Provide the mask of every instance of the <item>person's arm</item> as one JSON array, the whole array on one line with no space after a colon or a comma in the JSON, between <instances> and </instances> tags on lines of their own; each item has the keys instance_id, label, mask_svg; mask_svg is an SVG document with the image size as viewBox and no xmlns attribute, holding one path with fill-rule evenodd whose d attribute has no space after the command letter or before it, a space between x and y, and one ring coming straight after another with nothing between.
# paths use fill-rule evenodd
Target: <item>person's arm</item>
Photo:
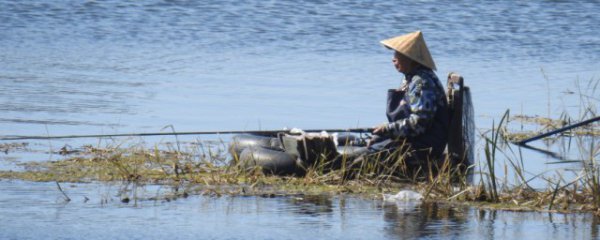
<instances>
[{"instance_id":1,"label":"person's arm","mask_svg":"<svg viewBox=\"0 0 600 240\"><path fill-rule=\"evenodd\" d=\"M412 80L408 90L409 98L409 104L411 112L408 117L382 126L374 131L375 134L380 133L394 138L405 137L410 137L417 136L424 133L431 124L435 115L437 108L436 100L437 100L434 83L415 75Z\"/></svg>"}]
</instances>

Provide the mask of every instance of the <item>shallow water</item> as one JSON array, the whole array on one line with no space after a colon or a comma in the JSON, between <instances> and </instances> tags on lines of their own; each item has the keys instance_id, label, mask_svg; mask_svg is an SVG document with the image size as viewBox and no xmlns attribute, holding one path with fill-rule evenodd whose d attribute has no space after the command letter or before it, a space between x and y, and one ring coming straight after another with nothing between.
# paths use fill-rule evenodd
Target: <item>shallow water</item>
<instances>
[{"instance_id":1,"label":"shallow water","mask_svg":"<svg viewBox=\"0 0 600 240\"><path fill-rule=\"evenodd\" d=\"M380 40L419 29L423 31L437 65L439 77L443 80L449 71L461 72L472 91L477 125L482 132L495 124L506 109L518 114L558 117L565 111L577 119L582 113L582 99L600 99L600 93L585 84L600 78L600 5L595 1L566 2L556 1L523 2L509 1L474 4L469 1L409 1L403 4L374 1L305 1L153 1L135 2L113 1L33 1L0 1L0 126L0 135L50 135L172 131L169 125L180 131L280 129L284 127L315 128L369 127L385 121L384 108L386 89L396 87L402 78L391 66L391 52L378 44ZM303 234L311 234L311 217L251 208L248 212L234 207L233 216L244 218L261 217L265 223L248 228L217 211L209 221L188 215L189 223L179 223L177 208L193 208L206 199L196 198L140 208L117 204L91 208L100 214L153 216L156 224L184 224L173 228L198 233L199 219L208 224L207 238L242 238L244 233L216 234L228 223L247 230L257 238L272 238L265 233L283 218ZM382 217L387 211L369 203L353 205L357 210L343 213L335 208L333 216L318 220L336 219L329 228L319 230L339 237L357 236L393 237L382 232L399 231ZM465 231L435 237L454 236L484 238L491 236L520 236L522 221L528 224L527 230L547 234L554 225L548 219L525 214L495 213L505 217L505 225L488 219L489 231L469 218ZM62 157L47 153L65 146L96 145L110 140L84 139L74 140L32 141L29 146L34 152L12 151L0 157L0 170L20 169L18 163L39 160L56 160ZM45 184L2 182L1 193L24 201L3 202L3 216L18 216L29 203L54 201L38 191ZM526 169L535 174L565 167L545 164L553 159L529 150L523 150ZM61 220L50 219L37 231L0 231L8 236L33 237L47 232L58 233ZM142 223L120 218L123 222L114 233L146 235ZM273 207L287 204L285 199L235 199L242 207L257 202ZM70 220L85 218L90 205L69 203ZM363 230L339 227L363 214L374 218L350 226L374 225ZM41 215L60 211L56 205L32 204ZM559 232L569 237L580 230L574 225L559 225ZM25 215L6 226L23 226L34 217ZM596 222L581 220L585 229L595 229L587 236L596 237ZM113 221L93 224L89 232L97 235L103 224L116 225ZM576 148L565 151L553 146L571 158L581 158ZM229 136L179 137L183 140L225 138ZM176 140L172 137L144 139L150 143ZM217 210L228 204L222 199L212 199ZM75 237L75 232L63 232L63 238ZM534 146L546 148L543 142L535 142ZM339 199L331 199L333 206L339 206ZM428 232L429 225L414 236Z\"/></svg>"},{"instance_id":2,"label":"shallow water","mask_svg":"<svg viewBox=\"0 0 600 240\"><path fill-rule=\"evenodd\" d=\"M227 197L193 196L168 202L164 201L132 201L122 204L118 192L125 189L118 184L63 184L62 188L72 200L67 204L54 183L34 183L15 181L0 181L0 187L5 194L0 195L0 239L37 239L41 238L64 239L82 238L91 239L241 239L358 239L466 238L487 239L493 238L510 239L598 239L598 219L588 214L516 213L512 212L477 210L464 207L451 207L435 204L423 204L407 202L389 202L341 196L336 197L318 196L264 197ZM139 195L150 195L161 190L148 185L137 189ZM13 209L15 202L21 202L19 212Z\"/></svg>"}]
</instances>

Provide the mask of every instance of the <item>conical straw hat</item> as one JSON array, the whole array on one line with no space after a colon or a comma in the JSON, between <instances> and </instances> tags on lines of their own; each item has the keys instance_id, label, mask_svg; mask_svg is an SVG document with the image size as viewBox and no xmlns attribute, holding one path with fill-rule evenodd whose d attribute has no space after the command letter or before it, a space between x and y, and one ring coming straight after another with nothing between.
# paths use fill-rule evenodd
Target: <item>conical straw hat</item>
<instances>
[{"instance_id":1,"label":"conical straw hat","mask_svg":"<svg viewBox=\"0 0 600 240\"><path fill-rule=\"evenodd\" d=\"M381 41L382 44L389 48L397 51L411 59L433 70L436 70L436 67L431 55L426 44L421 31L417 31L411 33L399 36Z\"/></svg>"}]
</instances>

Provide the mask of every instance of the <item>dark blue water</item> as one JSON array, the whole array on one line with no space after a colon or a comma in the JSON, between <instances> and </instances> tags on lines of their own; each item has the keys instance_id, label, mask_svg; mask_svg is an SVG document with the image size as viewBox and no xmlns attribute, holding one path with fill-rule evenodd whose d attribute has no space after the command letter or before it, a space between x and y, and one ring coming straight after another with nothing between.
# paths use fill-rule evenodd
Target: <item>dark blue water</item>
<instances>
[{"instance_id":1,"label":"dark blue water","mask_svg":"<svg viewBox=\"0 0 600 240\"><path fill-rule=\"evenodd\" d=\"M384 108L386 89L398 86L402 77L391 65L392 53L379 44L380 40L421 29L438 67L437 73L443 80L451 70L461 73L472 90L477 125L484 133L508 109L517 114L558 117L565 112L577 119L589 105L597 114L600 92L586 84L597 82L600 76L600 3L593 1L540 1L532 2L508 1L477 3L470 1L417 1L395 2L365 1L241 1L0 1L0 135L49 135L171 131L170 125L180 131L280 129L285 127L316 128L370 127L385 121ZM209 219L200 218L204 212L197 199L140 208L113 205L91 208L100 215L109 214L116 222L95 222L89 233L98 232L101 225L123 222L122 230L133 229L128 237L148 237L142 224L131 220L127 215L153 220L158 224L157 216L170 215L168 221L191 233L200 231L210 238L247 238L244 233L221 233L232 219L218 211ZM384 232L405 228L385 219L386 209L374 207L354 206L361 213L333 210L333 215L320 220L332 224L322 231L338 238L397 238ZM276 210L286 200L238 199L244 205L265 204L270 207L247 210L235 208L233 214L254 222L256 215L268 223L245 229L255 238L272 238L264 233L273 229L272 223L291 222L282 232L310 233L306 238L318 237L310 229L312 218ZM495 220L473 221L474 210L468 210L463 230L433 237L487 237L525 236L517 225L527 220L529 230L548 235L556 224L542 217L529 220L529 215L515 215L502 224ZM68 144L76 146L98 140L32 142L30 147L42 149L37 152L2 156L0 169L17 168L20 161L57 159L46 152ZM73 217L49 219L39 231L17 228L2 237L38 237L61 224L85 218L88 205L69 204ZM0 193L34 201L49 201L45 194L23 193L19 189L37 189L38 183L3 184ZM20 214L23 205L3 203L3 216L13 216L9 226L24 226L38 215ZM545 164L549 157L526 152L526 169L535 174L565 167ZM557 231L570 239L577 228L560 223ZM198 212L180 220L178 206ZM36 211L51 215L57 207L42 204ZM208 226L224 226L204 233L196 221L208 222ZM369 225L364 228L342 227L349 220L352 226ZM77 237L73 232L65 232L63 238ZM358 224L352 217L368 217ZM452 228L436 224L435 230ZM481 224L492 228L480 231ZM221 207L226 202L214 200ZM597 229L587 223L586 229Z\"/></svg>"},{"instance_id":2,"label":"dark blue water","mask_svg":"<svg viewBox=\"0 0 600 240\"><path fill-rule=\"evenodd\" d=\"M170 124L181 130L280 128L286 127L317 128L369 126L385 121L383 110L386 89L397 86L402 78L391 66L391 52L377 43L382 39L421 29L439 66L438 74L443 79L450 70L462 73L473 90L476 111L481 116L497 116L509 108L533 114L548 114L548 94L551 95L551 116L558 115L562 109L576 103L562 102L564 89L575 90L574 82L598 78L600 51L598 4L594 2L508 2L477 4L469 2L426 2L393 3L338 1L334 2L252 1L154 1L134 2L112 1L11 1L0 3L0 90L2 134L36 134L48 132L52 134L156 130Z\"/></svg>"}]
</instances>

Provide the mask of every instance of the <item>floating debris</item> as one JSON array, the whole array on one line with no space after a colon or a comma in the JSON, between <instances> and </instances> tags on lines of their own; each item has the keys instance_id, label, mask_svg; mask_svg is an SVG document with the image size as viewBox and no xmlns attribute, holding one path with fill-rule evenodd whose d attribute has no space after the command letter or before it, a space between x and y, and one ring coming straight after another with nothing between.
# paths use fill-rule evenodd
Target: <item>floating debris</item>
<instances>
[{"instance_id":1,"label":"floating debris","mask_svg":"<svg viewBox=\"0 0 600 240\"><path fill-rule=\"evenodd\" d=\"M398 192L398 193L394 195L390 194L383 194L383 200L392 202L397 201L419 201L423 199L423 195L417 192L410 190L403 190Z\"/></svg>"}]
</instances>

